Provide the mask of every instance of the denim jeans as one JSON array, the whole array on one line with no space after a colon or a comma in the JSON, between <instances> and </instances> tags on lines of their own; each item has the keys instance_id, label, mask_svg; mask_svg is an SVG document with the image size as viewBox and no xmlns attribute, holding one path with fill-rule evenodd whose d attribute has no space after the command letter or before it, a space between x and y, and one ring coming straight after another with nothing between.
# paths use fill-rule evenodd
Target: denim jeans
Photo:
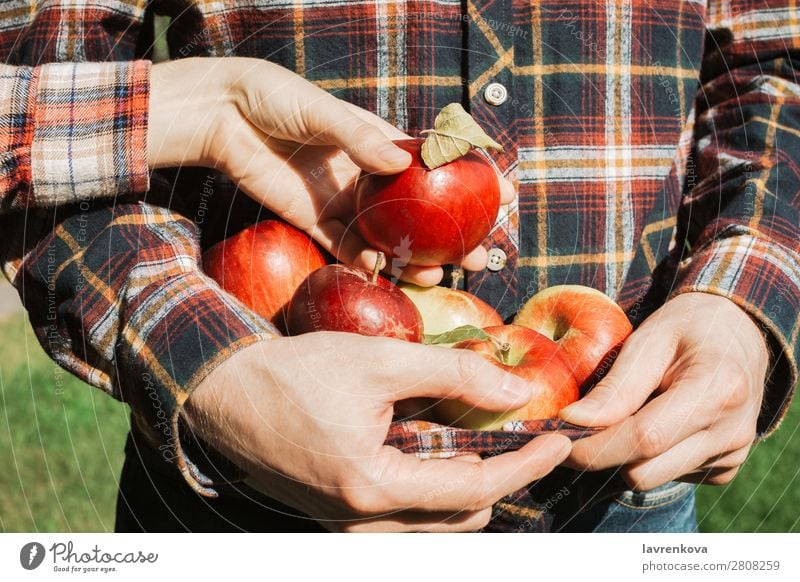
<instances>
[{"instance_id":1,"label":"denim jeans","mask_svg":"<svg viewBox=\"0 0 800 582\"><path fill-rule=\"evenodd\" d=\"M638 493L625 491L596 504L589 509L561 522L557 514L553 527L554 531L570 532L641 533L673 533L696 532L697 528L695 497L695 486L687 483L671 482L649 491Z\"/></svg>"},{"instance_id":2,"label":"denim jeans","mask_svg":"<svg viewBox=\"0 0 800 582\"><path fill-rule=\"evenodd\" d=\"M220 490L220 498L211 500L201 497L190 490L174 467L165 463L156 452L129 434L126 444L126 457L122 472L118 497L115 532L322 532L326 530L316 522L288 507L245 486ZM697 530L693 486L680 483L670 483L645 493L623 492L600 502L570 518L556 515L552 531L577 532L691 532Z\"/></svg>"}]
</instances>

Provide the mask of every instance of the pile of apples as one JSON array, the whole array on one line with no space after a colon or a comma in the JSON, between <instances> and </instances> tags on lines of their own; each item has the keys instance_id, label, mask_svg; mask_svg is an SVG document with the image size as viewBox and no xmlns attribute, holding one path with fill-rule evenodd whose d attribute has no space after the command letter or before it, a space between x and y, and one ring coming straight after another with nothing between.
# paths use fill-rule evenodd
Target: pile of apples
<instances>
[{"instance_id":1,"label":"pile of apples","mask_svg":"<svg viewBox=\"0 0 800 582\"><path fill-rule=\"evenodd\" d=\"M548 287L527 300L508 326L492 307L474 295L455 288L436 287L424 288L404 283L395 284L378 274L384 253L390 257L410 239L412 253L402 258L412 265L454 264L485 239L497 217L500 201L499 182L495 170L485 157L474 151L432 170L426 167L420 155L422 139L395 142L413 155L412 165L400 174L385 176L361 174L356 185L357 232L370 246L381 251L375 269L371 272L341 264L326 264L325 257L306 234L279 220L262 221L215 245L203 255L204 270L224 289L290 336L319 331L338 331L393 338L475 351L497 366L530 381L534 396L524 408L498 413L471 408L456 400L443 400L432 406L434 421L464 428L494 431L510 420L532 420L556 417L560 409L575 401L607 370L632 328L625 314L613 300L593 288L573 285Z\"/></svg>"}]
</instances>

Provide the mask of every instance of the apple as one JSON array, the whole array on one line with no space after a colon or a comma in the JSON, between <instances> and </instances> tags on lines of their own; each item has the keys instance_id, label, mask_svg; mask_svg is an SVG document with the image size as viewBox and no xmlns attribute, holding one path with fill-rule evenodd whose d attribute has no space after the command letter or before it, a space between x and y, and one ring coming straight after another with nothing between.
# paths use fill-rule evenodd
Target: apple
<instances>
[{"instance_id":1,"label":"apple","mask_svg":"<svg viewBox=\"0 0 800 582\"><path fill-rule=\"evenodd\" d=\"M309 236L292 226L277 220L265 220L249 227L209 248L203 255L203 270L225 290L236 297L252 310L282 329L284 316L283 311L298 285L313 271L326 264L325 258Z\"/></svg>"},{"instance_id":2,"label":"apple","mask_svg":"<svg viewBox=\"0 0 800 582\"><path fill-rule=\"evenodd\" d=\"M460 158L432 170L428 169L421 157L421 149L424 139L396 140L397 145L411 154L413 159L407 170L390 176L362 173L357 181L355 189L357 211L356 226L363 239L372 247L409 264L427 266L456 264L486 238L497 217L500 203L500 186L496 171L484 156L471 150Z\"/></svg>"},{"instance_id":3,"label":"apple","mask_svg":"<svg viewBox=\"0 0 800 582\"><path fill-rule=\"evenodd\" d=\"M515 420L537 420L555 417L560 410L578 399L579 391L577 383L568 364L561 355L558 345L548 338L528 328L515 325L506 325L484 328L490 339L472 339L459 342L453 348L473 350L500 368L528 380L533 390L532 398L524 407L504 412L491 412L472 407L457 400L442 400L435 405L434 414L438 421L453 426L478 430L498 430L507 422Z\"/></svg>"},{"instance_id":4,"label":"apple","mask_svg":"<svg viewBox=\"0 0 800 582\"><path fill-rule=\"evenodd\" d=\"M372 273L350 266L337 264L325 266L311 273L299 286L291 299L287 312L287 329L290 336L316 331L342 331L371 336L386 336L414 342L422 342L424 330L421 316L413 302L391 282L378 275L378 267ZM378 257L378 266L382 262L383 256Z\"/></svg>"},{"instance_id":5,"label":"apple","mask_svg":"<svg viewBox=\"0 0 800 582\"><path fill-rule=\"evenodd\" d=\"M535 330L556 342L565 358L569 362L580 388L586 388L606 372L615 358L621 346L632 331L632 325L623 311L613 300L603 293L590 287L575 285L561 285L547 288L539 292L526 302L515 317L514 323Z\"/></svg>"},{"instance_id":6,"label":"apple","mask_svg":"<svg viewBox=\"0 0 800 582\"><path fill-rule=\"evenodd\" d=\"M462 326L468 325L480 328L502 325L503 321L499 314L489 305L477 297L465 291L443 287L421 287L411 284L401 282L398 286L414 303L421 315L423 321L426 334L440 334Z\"/></svg>"}]
</instances>

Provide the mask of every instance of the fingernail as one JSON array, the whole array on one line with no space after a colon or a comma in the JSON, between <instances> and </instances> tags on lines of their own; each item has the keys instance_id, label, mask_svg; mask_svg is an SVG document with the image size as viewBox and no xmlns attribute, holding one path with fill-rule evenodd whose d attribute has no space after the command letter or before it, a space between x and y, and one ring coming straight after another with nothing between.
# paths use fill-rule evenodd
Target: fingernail
<instances>
[{"instance_id":1,"label":"fingernail","mask_svg":"<svg viewBox=\"0 0 800 582\"><path fill-rule=\"evenodd\" d=\"M565 418L570 417L590 417L599 413L602 407L600 403L594 400L586 399L567 406L560 411L560 415Z\"/></svg>"},{"instance_id":2,"label":"fingernail","mask_svg":"<svg viewBox=\"0 0 800 582\"><path fill-rule=\"evenodd\" d=\"M400 166L407 166L410 162L411 158L409 153L398 147L390 144L387 144L378 149L377 154L385 163L393 167Z\"/></svg>"}]
</instances>

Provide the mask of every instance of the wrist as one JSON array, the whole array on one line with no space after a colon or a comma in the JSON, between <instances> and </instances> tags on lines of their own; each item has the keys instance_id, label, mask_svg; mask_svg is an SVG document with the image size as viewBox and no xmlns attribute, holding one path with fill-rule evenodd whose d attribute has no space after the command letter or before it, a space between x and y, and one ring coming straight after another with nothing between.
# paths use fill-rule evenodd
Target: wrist
<instances>
[{"instance_id":1,"label":"wrist","mask_svg":"<svg viewBox=\"0 0 800 582\"><path fill-rule=\"evenodd\" d=\"M266 372L265 362L270 360L269 352L280 338L265 339L243 347L221 362L198 383L182 407L181 416L184 424L196 436L248 472L264 463L259 452L265 450L263 441L271 425L264 416L277 406L272 391L271 375Z\"/></svg>"},{"instance_id":2,"label":"wrist","mask_svg":"<svg viewBox=\"0 0 800 582\"><path fill-rule=\"evenodd\" d=\"M151 67L148 132L148 166L152 169L164 167L178 167L182 165L216 167L216 161L211 143L217 128L238 116L235 82L229 63L232 59L192 58L156 64Z\"/></svg>"}]
</instances>

